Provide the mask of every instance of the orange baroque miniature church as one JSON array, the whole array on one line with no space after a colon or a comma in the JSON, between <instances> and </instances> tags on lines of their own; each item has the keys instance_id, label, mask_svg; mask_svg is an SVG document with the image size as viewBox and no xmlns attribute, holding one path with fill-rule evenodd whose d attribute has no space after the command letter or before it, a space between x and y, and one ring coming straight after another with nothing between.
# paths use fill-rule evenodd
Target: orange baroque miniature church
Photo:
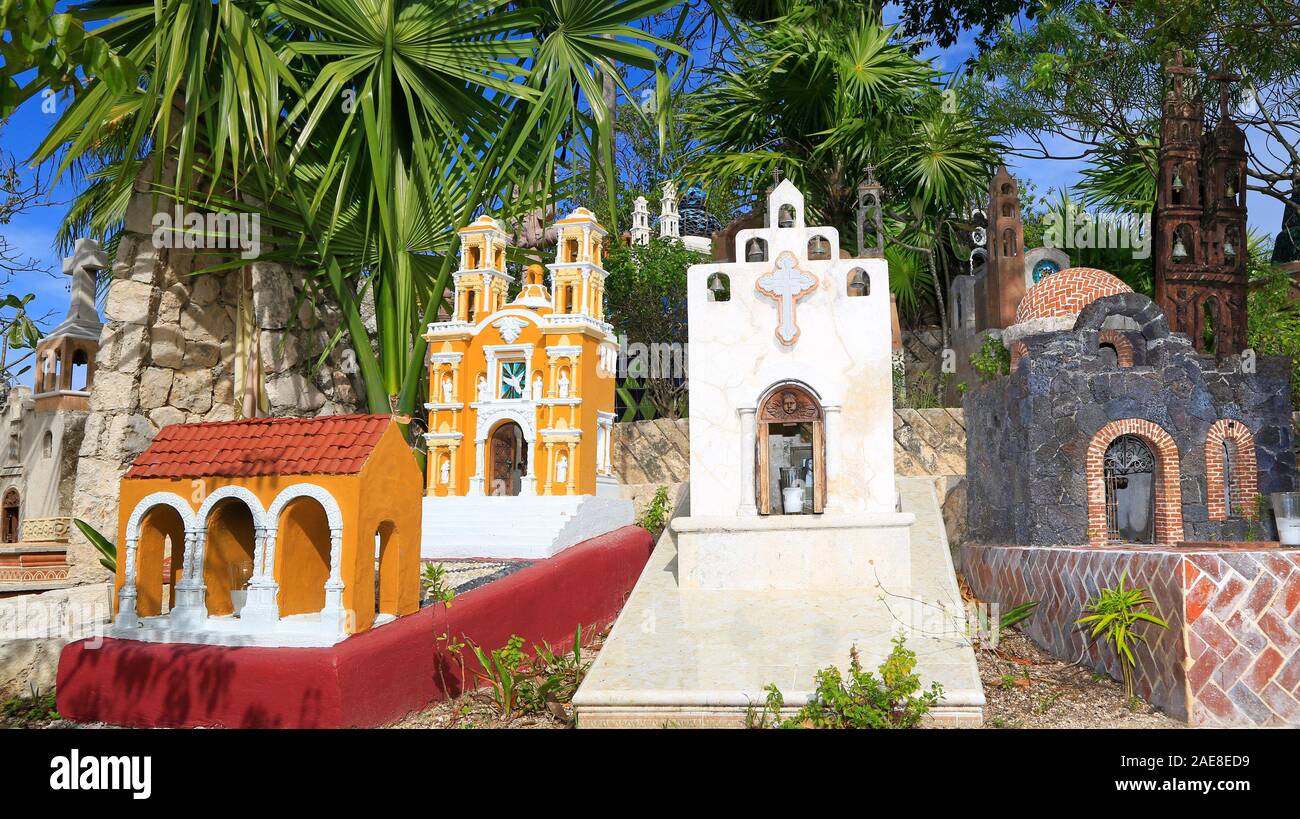
<instances>
[{"instance_id":1,"label":"orange baroque miniature church","mask_svg":"<svg viewBox=\"0 0 1300 819\"><path fill-rule=\"evenodd\" d=\"M557 260L549 266L549 289L541 265L529 266L516 298L507 300L513 278L506 268L507 235L498 221L486 214L459 232L461 245L452 318L428 327L429 359L428 450L423 557L547 557L569 545L631 522L631 502L621 500L611 464L617 342L612 328L604 319L605 271L601 265L606 232L588 209L579 208L556 224Z\"/></svg>"}]
</instances>

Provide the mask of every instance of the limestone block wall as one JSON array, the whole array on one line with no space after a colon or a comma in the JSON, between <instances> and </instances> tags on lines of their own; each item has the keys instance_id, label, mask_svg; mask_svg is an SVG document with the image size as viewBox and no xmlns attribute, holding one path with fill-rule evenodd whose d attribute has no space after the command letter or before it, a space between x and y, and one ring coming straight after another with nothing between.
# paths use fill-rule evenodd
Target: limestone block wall
<instances>
[{"instance_id":1,"label":"limestone block wall","mask_svg":"<svg viewBox=\"0 0 1300 819\"><path fill-rule=\"evenodd\" d=\"M97 375L79 455L73 513L107 534L116 530L118 478L164 425L193 422L232 420L242 416L243 394L236 394L237 372L260 360L263 405L259 414L305 416L354 412L362 406L363 389L346 334L317 371L315 364L341 324L337 312L304 298L304 273L276 264L253 261L245 268L211 273L194 273L221 260L202 252L155 247L150 232L126 232L121 240L104 306L104 326L97 361ZM69 554L74 582L90 582L106 576L89 544L76 534ZM128 212L127 228L147 226L147 214L138 213L150 197L140 192ZM242 318L245 331L236 332Z\"/></svg>"},{"instance_id":2,"label":"limestone block wall","mask_svg":"<svg viewBox=\"0 0 1300 819\"><path fill-rule=\"evenodd\" d=\"M893 412L895 472L904 476L960 476L966 473L966 428L963 410L950 408L916 409L901 408ZM658 483L667 485L689 480L689 419L657 419L615 424L612 455L616 474L624 484Z\"/></svg>"}]
</instances>

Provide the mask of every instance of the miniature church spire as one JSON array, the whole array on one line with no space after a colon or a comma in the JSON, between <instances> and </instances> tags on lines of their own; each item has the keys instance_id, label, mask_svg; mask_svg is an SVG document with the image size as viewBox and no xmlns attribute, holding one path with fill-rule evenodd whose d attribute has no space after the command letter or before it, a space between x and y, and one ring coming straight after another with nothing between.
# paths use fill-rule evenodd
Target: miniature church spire
<instances>
[{"instance_id":1,"label":"miniature church spire","mask_svg":"<svg viewBox=\"0 0 1300 819\"><path fill-rule=\"evenodd\" d=\"M631 241L632 245L648 245L651 235L647 202L645 196L639 196L635 199L632 214Z\"/></svg>"},{"instance_id":2,"label":"miniature church spire","mask_svg":"<svg viewBox=\"0 0 1300 819\"><path fill-rule=\"evenodd\" d=\"M663 183L661 200L660 233L661 238L680 238L680 230L678 208L678 194L675 182L668 180Z\"/></svg>"}]
</instances>

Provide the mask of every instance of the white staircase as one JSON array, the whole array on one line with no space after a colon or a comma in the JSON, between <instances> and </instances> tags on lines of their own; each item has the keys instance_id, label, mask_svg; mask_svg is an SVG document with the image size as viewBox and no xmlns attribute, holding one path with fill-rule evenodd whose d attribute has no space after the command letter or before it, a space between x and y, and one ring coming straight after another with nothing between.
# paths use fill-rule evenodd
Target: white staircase
<instances>
[{"instance_id":1,"label":"white staircase","mask_svg":"<svg viewBox=\"0 0 1300 819\"><path fill-rule=\"evenodd\" d=\"M542 559L550 557L567 547L633 523L633 502L619 498L582 496L480 496L476 497L424 497L421 555L423 559L454 558L489 558Z\"/></svg>"}]
</instances>

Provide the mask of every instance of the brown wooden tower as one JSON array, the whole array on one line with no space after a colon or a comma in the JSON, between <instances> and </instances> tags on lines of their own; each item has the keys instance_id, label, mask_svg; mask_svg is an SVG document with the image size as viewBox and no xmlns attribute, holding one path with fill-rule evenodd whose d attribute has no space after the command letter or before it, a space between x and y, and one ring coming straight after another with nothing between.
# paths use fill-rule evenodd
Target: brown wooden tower
<instances>
[{"instance_id":1,"label":"brown wooden tower","mask_svg":"<svg viewBox=\"0 0 1300 819\"><path fill-rule=\"evenodd\" d=\"M1024 228L1021 216L1017 182L1004 165L999 167L991 182L988 217L988 254L982 327L1005 328L1015 323L1015 310L1026 293L1024 252Z\"/></svg>"},{"instance_id":2,"label":"brown wooden tower","mask_svg":"<svg viewBox=\"0 0 1300 819\"><path fill-rule=\"evenodd\" d=\"M1238 78L1226 74L1211 77L1220 84L1220 112L1216 128L1206 131L1202 102L1188 93L1184 80L1195 71L1185 66L1178 51L1167 70L1171 84L1163 108L1153 246L1156 301L1167 316L1171 330L1188 335L1199 352L1221 356L1239 353L1247 347L1246 199L1245 194L1246 155L1244 134L1228 114L1228 84Z\"/></svg>"}]
</instances>

